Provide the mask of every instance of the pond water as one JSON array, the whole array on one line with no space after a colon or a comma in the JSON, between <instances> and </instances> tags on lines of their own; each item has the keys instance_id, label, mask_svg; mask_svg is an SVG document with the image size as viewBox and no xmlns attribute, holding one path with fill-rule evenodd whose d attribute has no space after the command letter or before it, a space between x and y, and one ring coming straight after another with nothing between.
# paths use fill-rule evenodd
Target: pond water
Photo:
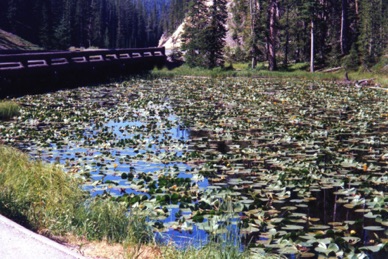
<instances>
[{"instance_id":1,"label":"pond water","mask_svg":"<svg viewBox=\"0 0 388 259\"><path fill-rule=\"evenodd\" d=\"M388 200L386 196L388 189L388 117L385 109L388 105L388 94L375 89L355 89L327 82L265 81L257 79L181 79L170 80L146 80L136 79L109 86L61 91L49 94L23 97L17 100L23 107L22 115L15 121L8 122L0 126L2 141L28 151L33 158L62 165L65 171L86 179L83 188L95 196L111 197L128 204L129 209L140 206L146 212L157 236L164 240L174 240L181 248L186 245L203 246L209 239L226 240L250 248L253 253L261 254L265 251L285 255L289 257L346 256L385 258L386 252L388 216Z\"/></svg>"}]
</instances>

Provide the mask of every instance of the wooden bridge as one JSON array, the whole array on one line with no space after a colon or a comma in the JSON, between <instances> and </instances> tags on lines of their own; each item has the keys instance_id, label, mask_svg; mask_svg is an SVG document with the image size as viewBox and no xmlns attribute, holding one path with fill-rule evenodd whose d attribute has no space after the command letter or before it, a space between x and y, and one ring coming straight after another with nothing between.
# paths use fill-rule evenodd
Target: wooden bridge
<instances>
[{"instance_id":1,"label":"wooden bridge","mask_svg":"<svg viewBox=\"0 0 388 259\"><path fill-rule=\"evenodd\" d=\"M156 66L161 68L165 63L166 57L164 48L145 48L141 49L125 49L72 51L38 52L0 53L0 98L10 95L17 95L27 93L41 92L41 90L54 90L59 87L71 87L71 84L82 82L97 82L108 76L132 73L137 73L152 69Z\"/></svg>"}]
</instances>

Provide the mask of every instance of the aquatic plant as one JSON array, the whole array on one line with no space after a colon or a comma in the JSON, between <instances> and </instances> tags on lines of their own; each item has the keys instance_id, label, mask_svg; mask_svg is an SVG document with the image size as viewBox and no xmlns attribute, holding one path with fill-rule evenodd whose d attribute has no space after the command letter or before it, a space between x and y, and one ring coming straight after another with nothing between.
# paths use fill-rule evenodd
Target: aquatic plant
<instances>
[{"instance_id":1,"label":"aquatic plant","mask_svg":"<svg viewBox=\"0 0 388 259\"><path fill-rule=\"evenodd\" d=\"M263 249L269 254L329 256L335 253L362 255L366 253L385 253L387 239L387 179L386 175L388 150L386 106L388 102L387 91L375 88L354 88L328 81L278 80L266 80L254 78L177 78L172 79L134 79L113 85L62 91L45 95L23 97L18 100L25 108L17 123L2 122L1 133L3 141L28 151L31 157L59 164L70 174L84 179L83 188L95 196L121 203L125 211L137 209L154 231L169 235L182 232L191 240L199 236L205 239L237 230L242 244L254 253L261 254Z\"/></svg>"}]
</instances>

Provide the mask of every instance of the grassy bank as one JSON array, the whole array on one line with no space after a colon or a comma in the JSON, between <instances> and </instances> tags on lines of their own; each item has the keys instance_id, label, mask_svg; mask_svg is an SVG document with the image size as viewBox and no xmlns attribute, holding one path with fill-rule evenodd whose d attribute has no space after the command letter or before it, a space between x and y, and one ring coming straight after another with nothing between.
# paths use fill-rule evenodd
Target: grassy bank
<instances>
[{"instance_id":1,"label":"grassy bank","mask_svg":"<svg viewBox=\"0 0 388 259\"><path fill-rule=\"evenodd\" d=\"M237 63L232 65L227 64L225 68L216 68L211 70L199 68L191 68L186 65L170 70L164 68L160 70L154 69L151 74L157 77L164 77L171 78L177 76L222 77L251 77L274 78L297 78L306 80L345 80L345 72L342 68L333 72L328 72L318 71L311 74L307 69L310 65L307 63L300 63L288 66L287 68L281 68L277 71L268 71L266 63L259 63L255 69L251 69L249 63ZM358 71L354 71L348 72L349 79L352 81L363 79L373 79L374 82L383 86L388 86L388 75L384 69L388 65L380 64L370 71L364 71L361 69Z\"/></svg>"},{"instance_id":2,"label":"grassy bank","mask_svg":"<svg viewBox=\"0 0 388 259\"><path fill-rule=\"evenodd\" d=\"M64 173L60 167L29 160L27 155L15 149L1 145L0 150L0 213L5 216L33 230L46 232L50 234L59 235L70 233L86 237L90 240L105 240L117 242L149 243L153 238L152 230L148 229L144 218L133 215L126 216L127 208L119 203L99 198L92 198L80 188L82 181L69 174Z\"/></svg>"}]
</instances>

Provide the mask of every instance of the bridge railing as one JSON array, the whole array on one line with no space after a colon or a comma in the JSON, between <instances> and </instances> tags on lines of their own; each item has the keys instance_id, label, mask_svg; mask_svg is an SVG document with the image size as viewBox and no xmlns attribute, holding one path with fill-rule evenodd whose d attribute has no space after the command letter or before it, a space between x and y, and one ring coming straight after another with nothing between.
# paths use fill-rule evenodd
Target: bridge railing
<instances>
[{"instance_id":1,"label":"bridge railing","mask_svg":"<svg viewBox=\"0 0 388 259\"><path fill-rule=\"evenodd\" d=\"M0 76L2 72L9 71L50 67L70 66L86 64L109 63L118 63L125 64L134 60L141 60L148 63L147 59L156 60L165 58L165 48L143 48L141 49L124 49L102 50L70 51L44 52L37 52L13 54L0 55Z\"/></svg>"}]
</instances>

